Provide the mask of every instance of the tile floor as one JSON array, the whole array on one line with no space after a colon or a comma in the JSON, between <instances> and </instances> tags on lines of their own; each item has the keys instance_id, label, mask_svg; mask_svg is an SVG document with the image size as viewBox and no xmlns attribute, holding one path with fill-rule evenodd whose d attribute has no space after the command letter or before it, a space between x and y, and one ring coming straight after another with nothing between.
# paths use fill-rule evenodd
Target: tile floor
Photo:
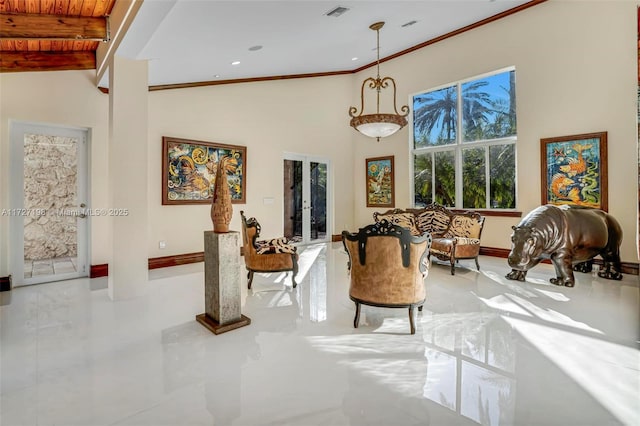
<instances>
[{"instance_id":1,"label":"tile floor","mask_svg":"<svg viewBox=\"0 0 640 426\"><path fill-rule=\"evenodd\" d=\"M59 258L37 260L24 260L24 278L29 278L50 275L57 275L77 272L77 257L61 257Z\"/></svg>"},{"instance_id":2,"label":"tile floor","mask_svg":"<svg viewBox=\"0 0 640 426\"><path fill-rule=\"evenodd\" d=\"M607 281L589 274L578 274L575 288L556 287L547 283L553 272L551 265L540 265L531 270L526 283L504 280L509 269L504 259L481 257L482 272L475 271L472 261L462 261L454 278L446 265L433 265L426 281L428 298L423 312L418 314L416 335L410 335L406 310L363 307L360 328L353 329L354 304L348 298L347 258L340 243L308 246L301 251L300 285L294 290L282 274L256 275L252 291L242 287L243 313L253 320L249 326L216 336L194 320L204 310L203 265L195 264L150 271L150 288L144 297L114 302L107 297L106 278L71 280L14 289L0 309L0 425L476 425L637 425L640 418L640 297L638 277L626 275L622 281Z\"/></svg>"}]
</instances>

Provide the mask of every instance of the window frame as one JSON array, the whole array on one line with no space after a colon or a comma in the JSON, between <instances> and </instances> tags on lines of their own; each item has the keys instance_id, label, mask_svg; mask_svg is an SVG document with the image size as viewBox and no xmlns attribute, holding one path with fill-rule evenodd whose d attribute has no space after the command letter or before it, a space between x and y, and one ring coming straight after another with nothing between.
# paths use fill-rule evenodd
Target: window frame
<instances>
[{"instance_id":1,"label":"window frame","mask_svg":"<svg viewBox=\"0 0 640 426\"><path fill-rule=\"evenodd\" d=\"M508 213L517 212L518 202L518 152L517 135L505 137L472 141L464 141L463 122L463 105L462 86L467 83L507 72L516 71L516 66L510 66L437 86L409 94L409 104L413 107L413 101L415 96L437 91L454 86L457 92L457 107L456 134L455 143L415 148L414 116L415 110L409 116L409 124L410 128L408 141L409 145L410 185L410 197L412 207L416 207L415 202L415 155L431 154L432 158L431 164L435 169L435 152L454 151L455 191L455 206L449 206L455 210L466 210L502 213ZM514 188L514 208L492 208L490 201L490 175L491 169L489 165L490 147L498 145L514 145L514 173L515 177ZM463 149L484 148L485 154L485 208L463 208L464 199L463 186ZM432 201L436 201L433 193L435 186L435 173L431 174Z\"/></svg>"}]
</instances>

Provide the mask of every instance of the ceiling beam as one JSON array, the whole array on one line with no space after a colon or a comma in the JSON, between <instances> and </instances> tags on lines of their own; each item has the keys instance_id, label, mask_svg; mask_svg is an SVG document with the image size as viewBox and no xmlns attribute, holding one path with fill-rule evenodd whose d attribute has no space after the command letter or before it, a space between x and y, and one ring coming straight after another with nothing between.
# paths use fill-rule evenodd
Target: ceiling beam
<instances>
[{"instance_id":1,"label":"ceiling beam","mask_svg":"<svg viewBox=\"0 0 640 426\"><path fill-rule=\"evenodd\" d=\"M0 39L36 39L59 40L84 40L109 41L108 17L91 17L13 13L1 12L0 17Z\"/></svg>"},{"instance_id":2,"label":"ceiling beam","mask_svg":"<svg viewBox=\"0 0 640 426\"><path fill-rule=\"evenodd\" d=\"M35 51L15 52L4 51L0 53L0 72L50 71L95 69L96 65L96 59L95 52L91 51L59 52L39 52Z\"/></svg>"},{"instance_id":3,"label":"ceiling beam","mask_svg":"<svg viewBox=\"0 0 640 426\"><path fill-rule=\"evenodd\" d=\"M113 36L108 43L101 43L96 50L96 86L98 85L108 69L108 65L114 55L126 33L136 16L140 8L145 0L117 0L111 10L110 19L110 24L112 27Z\"/></svg>"}]
</instances>

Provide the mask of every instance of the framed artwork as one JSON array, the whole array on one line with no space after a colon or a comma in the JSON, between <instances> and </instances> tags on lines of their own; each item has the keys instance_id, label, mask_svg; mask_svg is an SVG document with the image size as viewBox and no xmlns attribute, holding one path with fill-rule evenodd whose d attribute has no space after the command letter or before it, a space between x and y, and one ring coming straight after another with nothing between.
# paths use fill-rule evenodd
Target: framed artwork
<instances>
[{"instance_id":1,"label":"framed artwork","mask_svg":"<svg viewBox=\"0 0 640 426\"><path fill-rule=\"evenodd\" d=\"M366 203L367 207L395 207L394 190L394 156L385 156L387 157L366 158Z\"/></svg>"},{"instance_id":2,"label":"framed artwork","mask_svg":"<svg viewBox=\"0 0 640 426\"><path fill-rule=\"evenodd\" d=\"M168 137L163 137L162 160L162 205L191 204L211 204L215 185L215 176L219 157L227 156L231 157L227 167L227 176L231 194L232 203L246 203L246 147Z\"/></svg>"},{"instance_id":3,"label":"framed artwork","mask_svg":"<svg viewBox=\"0 0 640 426\"><path fill-rule=\"evenodd\" d=\"M541 173L542 193L541 204L569 204L595 208L607 211L608 207L607 172L607 132L585 134L541 139L541 156L542 164Z\"/></svg>"}]
</instances>

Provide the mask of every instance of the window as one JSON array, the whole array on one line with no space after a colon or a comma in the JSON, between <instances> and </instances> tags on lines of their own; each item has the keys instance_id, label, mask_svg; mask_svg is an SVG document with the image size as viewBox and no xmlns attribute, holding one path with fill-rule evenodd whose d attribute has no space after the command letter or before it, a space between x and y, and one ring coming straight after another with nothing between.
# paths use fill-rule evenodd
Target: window
<instances>
[{"instance_id":1,"label":"window","mask_svg":"<svg viewBox=\"0 0 640 426\"><path fill-rule=\"evenodd\" d=\"M449 207L469 209L514 209L516 205L515 145L517 138L515 84L515 69L509 69L452 84L444 87L414 95L412 99L413 109L412 153L413 161L413 183L414 205L420 207L435 202Z\"/></svg>"}]
</instances>

